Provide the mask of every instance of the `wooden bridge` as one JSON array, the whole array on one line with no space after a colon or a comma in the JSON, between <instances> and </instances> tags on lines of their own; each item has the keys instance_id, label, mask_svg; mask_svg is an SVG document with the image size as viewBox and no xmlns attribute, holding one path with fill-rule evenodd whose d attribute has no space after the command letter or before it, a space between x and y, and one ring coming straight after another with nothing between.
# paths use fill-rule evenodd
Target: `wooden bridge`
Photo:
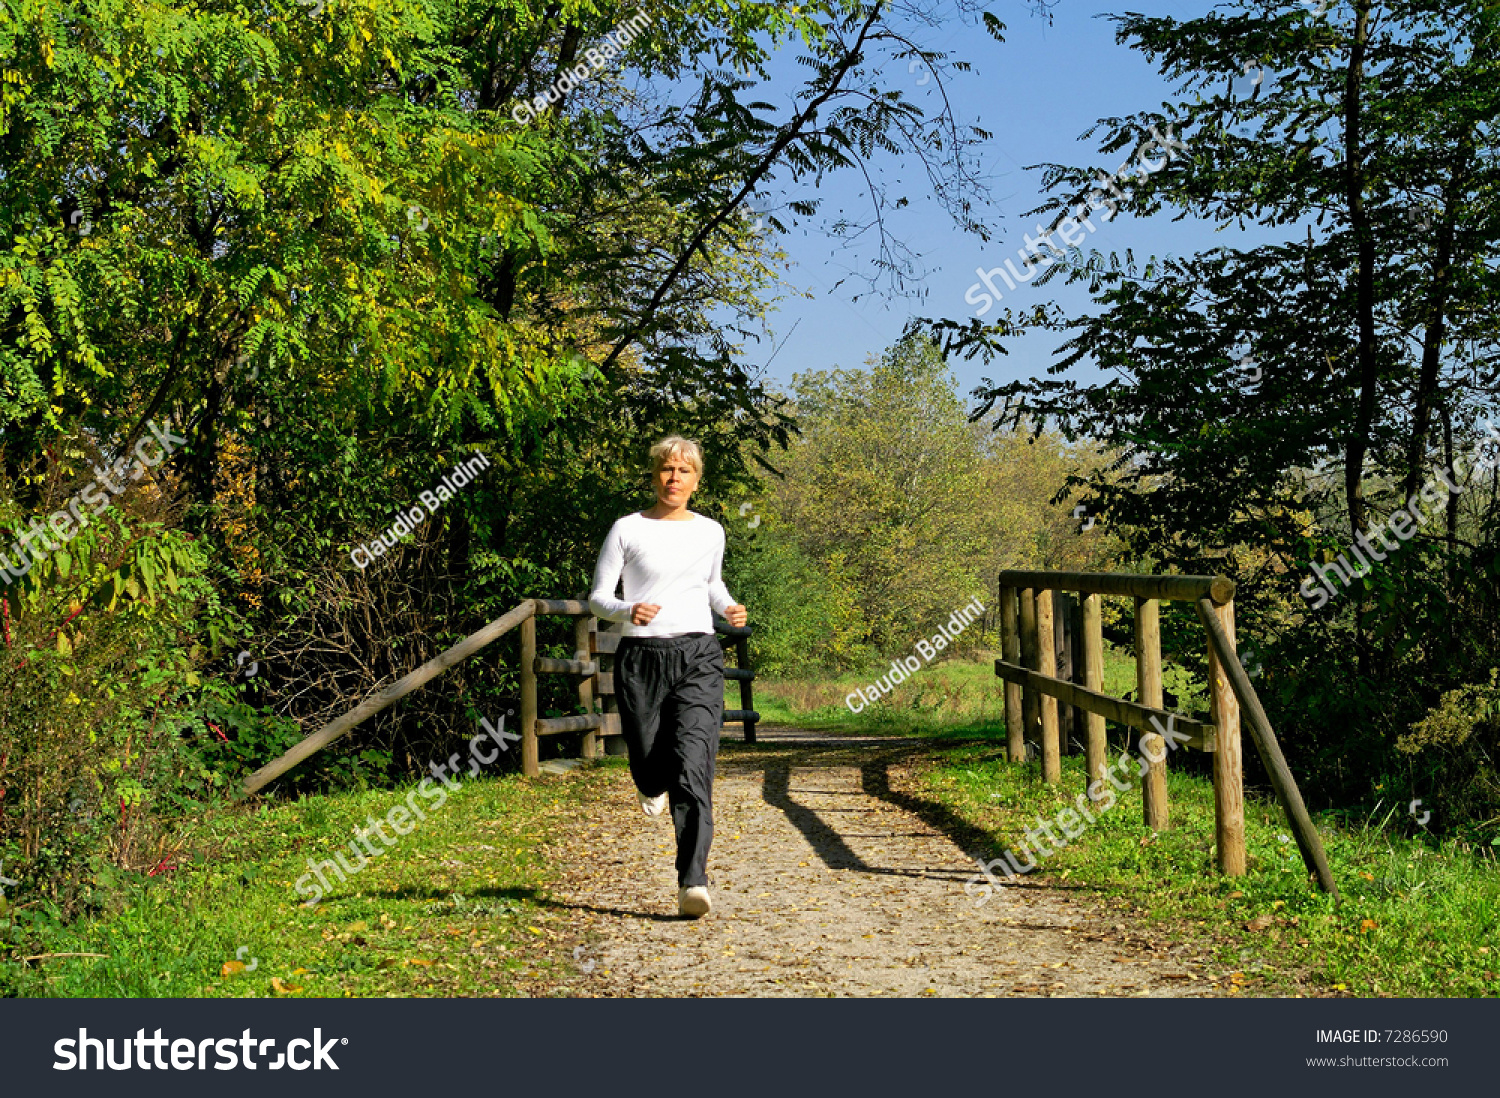
<instances>
[{"instance_id":1,"label":"wooden bridge","mask_svg":"<svg viewBox=\"0 0 1500 1098\"><path fill-rule=\"evenodd\" d=\"M1086 787L1106 779L1106 719L1143 732L1139 745L1148 767L1143 776L1144 823L1153 830L1167 827L1169 815L1165 778L1167 747L1160 731L1182 732L1186 746L1212 754L1216 817L1216 860L1228 876L1246 873L1240 721L1244 716L1308 868L1324 891L1338 895L1324 851L1264 710L1234 648L1234 582L1225 577L1006 571L998 576L1003 658L995 662L996 675L1004 680L1008 758L1024 762L1027 742L1040 744L1043 781L1061 781L1059 702L1086 716ZM309 736L244 781L243 792L252 794L347 732L514 629L519 629L520 715L523 775L539 775L539 737L583 732L583 757L595 757L620 730L612 665L622 633L619 623L600 623L583 600L528 600ZM1192 601L1207 635L1211 715L1206 723L1164 709L1159 601ZM1102 595L1134 598L1134 643L1137 659L1137 700L1132 702L1103 693ZM725 711L724 723L742 723L746 742L755 743L754 674L747 651L751 630L715 622L723 644L735 647L738 667L726 668L726 679L740 682L741 709ZM1081 668L1066 677L1058 677L1056 592L1081 593L1077 625ZM538 717L537 680L544 673L573 678L580 715L549 718ZM573 618L574 653L572 659L537 657L536 620L541 615Z\"/></svg>"},{"instance_id":2,"label":"wooden bridge","mask_svg":"<svg viewBox=\"0 0 1500 1098\"><path fill-rule=\"evenodd\" d=\"M539 736L583 732L583 757L596 757L604 749L604 738L621 734L613 677L613 659L623 632L621 623L600 623L583 600L528 600L302 740L284 755L251 774L242 785L246 795L255 792L364 722L514 629L519 628L520 719L523 775L533 777L539 775ZM725 647L734 646L738 667L725 667L726 680L738 680L742 709L725 711L724 723L742 723L746 742L754 743L758 714L754 711L752 687L754 676L748 652L749 626L735 627L716 620L715 629ZM577 699L583 715L539 719L537 683L541 674L565 675L574 679ZM537 657L536 618L549 615L573 618L575 651L572 660Z\"/></svg>"}]
</instances>

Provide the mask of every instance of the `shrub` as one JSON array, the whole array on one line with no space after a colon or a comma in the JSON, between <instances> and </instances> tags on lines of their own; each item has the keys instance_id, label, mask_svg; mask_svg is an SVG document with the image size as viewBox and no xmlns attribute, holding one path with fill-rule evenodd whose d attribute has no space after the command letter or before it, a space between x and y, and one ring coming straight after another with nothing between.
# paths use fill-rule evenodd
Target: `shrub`
<instances>
[{"instance_id":1,"label":"shrub","mask_svg":"<svg viewBox=\"0 0 1500 1098\"><path fill-rule=\"evenodd\" d=\"M0 652L0 851L6 875L23 880L19 894L41 895L64 917L75 913L109 877L106 865L151 871L167 857L163 814L184 814L206 794L227 784L226 774L205 764L202 748L211 731L195 716L202 689L195 669L209 655L195 637L223 637L230 624L205 576L208 561L200 543L168 525L167 505L157 487L141 485L58 544L0 592L4 647ZM0 483L0 520L13 528L26 514L51 514L70 497L68 480L55 461L29 507L19 507L13 483Z\"/></svg>"}]
</instances>

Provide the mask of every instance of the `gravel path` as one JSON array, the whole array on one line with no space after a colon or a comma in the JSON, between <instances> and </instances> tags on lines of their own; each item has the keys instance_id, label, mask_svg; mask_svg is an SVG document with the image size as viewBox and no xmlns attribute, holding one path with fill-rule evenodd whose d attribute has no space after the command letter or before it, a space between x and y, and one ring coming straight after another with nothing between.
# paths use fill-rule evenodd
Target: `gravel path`
<instances>
[{"instance_id":1,"label":"gravel path","mask_svg":"<svg viewBox=\"0 0 1500 1098\"><path fill-rule=\"evenodd\" d=\"M640 813L626 772L598 772L600 796L549 857L565 871L551 898L571 924L576 976L550 993L596 996L1198 996L1219 994L1195 947L1153 940L1144 932L1115 923L1072 884L1043 881L1003 888L978 910L961 888L977 868L964 849L983 849L958 819L915 795L910 766L923 755L921 743L887 738L821 738L792 729L762 729L756 747L726 741L721 748L715 792L716 831L709 872L715 910L699 922L677 918L671 822Z\"/></svg>"}]
</instances>

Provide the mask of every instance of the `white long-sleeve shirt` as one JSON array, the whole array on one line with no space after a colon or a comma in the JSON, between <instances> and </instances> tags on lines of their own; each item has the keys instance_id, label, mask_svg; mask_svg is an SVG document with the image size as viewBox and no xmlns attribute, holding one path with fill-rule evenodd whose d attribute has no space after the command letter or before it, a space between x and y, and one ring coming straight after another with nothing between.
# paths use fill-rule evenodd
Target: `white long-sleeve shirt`
<instances>
[{"instance_id":1,"label":"white long-sleeve shirt","mask_svg":"<svg viewBox=\"0 0 1500 1098\"><path fill-rule=\"evenodd\" d=\"M607 620L625 622L624 636L654 637L713 632L711 610L723 613L735 603L721 577L725 538L723 528L713 520L694 513L689 521L649 519L638 511L616 521L606 537L598 559L589 603L594 615ZM642 626L629 622L633 606L642 602L660 605L660 610L650 624ZM615 597L616 588L623 576L624 600Z\"/></svg>"}]
</instances>

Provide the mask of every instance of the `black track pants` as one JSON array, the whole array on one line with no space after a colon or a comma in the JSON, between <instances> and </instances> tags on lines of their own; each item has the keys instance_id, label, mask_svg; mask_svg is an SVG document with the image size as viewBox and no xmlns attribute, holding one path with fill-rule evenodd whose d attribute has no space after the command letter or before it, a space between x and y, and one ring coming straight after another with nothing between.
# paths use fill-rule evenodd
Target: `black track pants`
<instances>
[{"instance_id":1,"label":"black track pants","mask_svg":"<svg viewBox=\"0 0 1500 1098\"><path fill-rule=\"evenodd\" d=\"M649 797L669 793L677 844L676 865L680 887L706 885L707 860L713 832L712 787L724 705L724 666L721 646L713 634L695 634L671 638L624 638L617 653L615 680L622 730L627 745L632 777L638 789Z\"/></svg>"}]
</instances>

